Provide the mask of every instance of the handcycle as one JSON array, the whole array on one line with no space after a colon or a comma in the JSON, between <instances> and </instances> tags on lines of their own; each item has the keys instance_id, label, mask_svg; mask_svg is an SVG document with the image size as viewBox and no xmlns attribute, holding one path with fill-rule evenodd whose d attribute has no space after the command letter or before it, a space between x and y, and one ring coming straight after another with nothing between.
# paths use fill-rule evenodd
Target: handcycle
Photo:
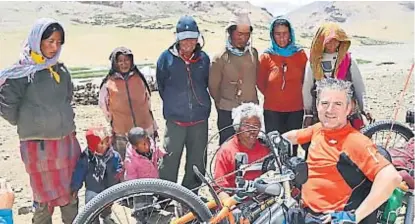
<instances>
[{"instance_id":1,"label":"handcycle","mask_svg":"<svg viewBox=\"0 0 415 224\"><path fill-rule=\"evenodd\" d=\"M292 193L307 180L308 167L304 160L292 156L292 145L277 132L272 132L265 135L272 153L256 163L247 165L246 154L236 154L236 188L224 188L220 189L234 195L220 202L214 188L204 176L194 167L195 172L208 188L214 200L203 200L191 191L175 183L157 179L145 179L129 181L116 185L106 190L90 201L78 215L73 223L89 223L96 218L107 207L116 205L127 198L146 196L151 198L146 206L140 207L148 216L133 223L170 223L174 224L195 223L252 223L256 224L269 223L290 223L288 211L300 208L298 198ZM267 173L252 181L243 180L243 171L261 162L261 168ZM414 202L406 201L407 210L405 216L411 215L410 206ZM121 219L116 215L118 223L132 223L129 219ZM182 207L187 212L177 213L173 210L177 207ZM129 214L125 206L119 206L118 211L124 210L124 214ZM383 211L382 207L377 210L380 218ZM413 223L406 219L405 224Z\"/></svg>"},{"instance_id":2,"label":"handcycle","mask_svg":"<svg viewBox=\"0 0 415 224\"><path fill-rule=\"evenodd\" d=\"M247 154L238 154L236 158L238 166L236 170L236 188L221 189L234 195L221 202L214 189L207 179L200 174L196 166L194 170L198 176L208 188L214 199L209 201L204 201L191 191L175 183L158 179L142 179L123 182L107 189L91 200L77 216L74 223L79 224L91 223L107 206L112 206L114 211L121 202L133 197L142 197L146 195L151 197L147 205L139 209L148 214L147 219L136 220L136 223L170 223L174 224L191 223L254 223L258 224L265 223L285 223L287 209L299 207L299 203L292 195L292 187L300 185L306 181L308 172L307 165L301 158L291 157L292 151L292 145L277 132L272 132L266 135L271 153L256 164L262 162L262 166L265 170L269 170L266 174L252 181L243 180L243 170L248 169L251 164L247 165ZM118 206L118 211L114 212L119 223L131 223L131 219L120 219L117 214L122 210L128 215L127 206ZM188 212L178 215L172 207L178 204Z\"/></svg>"},{"instance_id":3,"label":"handcycle","mask_svg":"<svg viewBox=\"0 0 415 224\"><path fill-rule=\"evenodd\" d=\"M372 139L376 144L380 144L386 148L391 147L395 147L397 143L398 145L406 142L410 139L414 137L414 110L407 110L406 114L405 121L408 125L392 120L386 120L378 121L374 122L367 126L361 129L361 133ZM392 137L394 137L392 142L390 142ZM391 145L388 143L392 143Z\"/></svg>"},{"instance_id":4,"label":"handcycle","mask_svg":"<svg viewBox=\"0 0 415 224\"><path fill-rule=\"evenodd\" d=\"M361 133L372 139L373 142L379 146L385 148L388 153L391 160L395 167L400 173L404 180L407 180L409 188L404 194L402 207L397 210L398 215L403 216L404 224L413 224L415 220L414 215L414 185L413 181L414 177L414 150L412 144L412 150L408 151L403 150L405 146L414 136L415 131L414 126L414 110L407 110L405 120L406 125L396 121L391 120L377 121L362 129ZM399 211L405 210L403 214Z\"/></svg>"}]
</instances>

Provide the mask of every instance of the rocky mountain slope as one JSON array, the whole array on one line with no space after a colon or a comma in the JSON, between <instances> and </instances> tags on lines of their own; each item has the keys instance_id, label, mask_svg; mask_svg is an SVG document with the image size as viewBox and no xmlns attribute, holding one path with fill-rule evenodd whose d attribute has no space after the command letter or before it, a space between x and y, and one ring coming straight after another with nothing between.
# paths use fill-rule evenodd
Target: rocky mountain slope
<instances>
[{"instance_id":1,"label":"rocky mountain slope","mask_svg":"<svg viewBox=\"0 0 415 224\"><path fill-rule=\"evenodd\" d=\"M353 38L365 45L374 45L407 42L413 42L414 38L414 2L399 2L391 1L387 2L381 1L366 2L346 1L338 1L334 2L315 2L304 6L287 14L287 17L291 19L295 26L298 33L304 38L313 36L320 24L330 21L339 23Z\"/></svg>"}]
</instances>

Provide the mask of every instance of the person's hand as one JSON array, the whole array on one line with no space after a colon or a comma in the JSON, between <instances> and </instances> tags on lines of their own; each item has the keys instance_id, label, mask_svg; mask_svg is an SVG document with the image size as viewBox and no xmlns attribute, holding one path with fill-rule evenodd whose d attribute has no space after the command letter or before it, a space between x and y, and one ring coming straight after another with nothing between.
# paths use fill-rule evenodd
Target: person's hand
<instances>
[{"instance_id":1,"label":"person's hand","mask_svg":"<svg viewBox=\"0 0 415 224\"><path fill-rule=\"evenodd\" d=\"M71 194L71 196L75 199L79 198L78 197L78 191L72 191Z\"/></svg>"},{"instance_id":2,"label":"person's hand","mask_svg":"<svg viewBox=\"0 0 415 224\"><path fill-rule=\"evenodd\" d=\"M323 223L340 224L357 224L356 217L356 216L353 211L340 211L338 212L326 212L327 216L326 214L322 219Z\"/></svg>"},{"instance_id":3,"label":"person's hand","mask_svg":"<svg viewBox=\"0 0 415 224\"><path fill-rule=\"evenodd\" d=\"M305 115L304 117L303 124L303 128L306 128L312 125L313 121L313 116L311 115Z\"/></svg>"},{"instance_id":4,"label":"person's hand","mask_svg":"<svg viewBox=\"0 0 415 224\"><path fill-rule=\"evenodd\" d=\"M374 120L370 112L367 112L364 114L366 118L369 123L372 123L373 120L374 122Z\"/></svg>"},{"instance_id":5,"label":"person's hand","mask_svg":"<svg viewBox=\"0 0 415 224\"><path fill-rule=\"evenodd\" d=\"M119 181L123 180L122 177L123 179L124 173L124 169L123 169L115 175L115 179Z\"/></svg>"},{"instance_id":6,"label":"person's hand","mask_svg":"<svg viewBox=\"0 0 415 224\"><path fill-rule=\"evenodd\" d=\"M10 185L6 181L5 179L0 179L0 209L12 209L15 197Z\"/></svg>"}]
</instances>

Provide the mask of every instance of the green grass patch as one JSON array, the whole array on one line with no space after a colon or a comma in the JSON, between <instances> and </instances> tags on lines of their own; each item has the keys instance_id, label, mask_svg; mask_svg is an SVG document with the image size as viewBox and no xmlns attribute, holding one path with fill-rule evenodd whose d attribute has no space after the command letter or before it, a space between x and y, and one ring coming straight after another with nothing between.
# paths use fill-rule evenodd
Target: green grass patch
<instances>
[{"instance_id":1,"label":"green grass patch","mask_svg":"<svg viewBox=\"0 0 415 224\"><path fill-rule=\"evenodd\" d=\"M79 71L88 70L91 68L87 67L72 67L68 69L70 70L68 71L74 72L75 71Z\"/></svg>"},{"instance_id":2,"label":"green grass patch","mask_svg":"<svg viewBox=\"0 0 415 224\"><path fill-rule=\"evenodd\" d=\"M71 76L72 78L81 79L90 78L103 77L107 75L109 73L107 72L87 72L85 73L80 73L72 74Z\"/></svg>"},{"instance_id":3,"label":"green grass patch","mask_svg":"<svg viewBox=\"0 0 415 224\"><path fill-rule=\"evenodd\" d=\"M109 71L108 69L104 68L81 67L71 67L69 69L72 78L81 79L92 78L99 77L103 77L107 75ZM154 69L156 68L156 65L153 63L140 63L142 64L137 64L138 68L140 69L146 66L149 66Z\"/></svg>"},{"instance_id":4,"label":"green grass patch","mask_svg":"<svg viewBox=\"0 0 415 224\"><path fill-rule=\"evenodd\" d=\"M372 61L363 59L358 59L360 58L356 59L356 62L359 64L365 64L372 63Z\"/></svg>"}]
</instances>

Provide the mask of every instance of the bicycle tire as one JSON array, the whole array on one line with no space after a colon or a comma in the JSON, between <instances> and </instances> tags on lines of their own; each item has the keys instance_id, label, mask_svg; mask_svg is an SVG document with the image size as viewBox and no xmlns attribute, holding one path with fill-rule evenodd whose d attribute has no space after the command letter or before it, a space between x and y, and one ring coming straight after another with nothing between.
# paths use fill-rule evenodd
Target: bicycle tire
<instances>
[{"instance_id":1,"label":"bicycle tire","mask_svg":"<svg viewBox=\"0 0 415 224\"><path fill-rule=\"evenodd\" d=\"M404 224L413 224L415 220L414 219L414 196L412 195L411 194L408 198L408 199L406 207L406 212L404 222Z\"/></svg>"},{"instance_id":2,"label":"bicycle tire","mask_svg":"<svg viewBox=\"0 0 415 224\"><path fill-rule=\"evenodd\" d=\"M367 126L362 129L361 128L361 133L370 138L377 132L383 131L387 131L391 130L391 126L393 132L398 133L407 141L411 138L415 136L414 135L413 131L403 124L399 122L394 122L390 120L386 120L384 121L378 121ZM393 128L392 126L393 123Z\"/></svg>"},{"instance_id":3,"label":"bicycle tire","mask_svg":"<svg viewBox=\"0 0 415 224\"><path fill-rule=\"evenodd\" d=\"M185 187L169 181L158 179L139 179L123 182L113 186L105 190L92 199L77 216L72 224L83 224L90 223L104 208L104 206L116 200L126 196L143 193L152 193L169 197L187 206L198 218L200 222L207 222L212 216L212 214L199 197Z\"/></svg>"}]
</instances>

